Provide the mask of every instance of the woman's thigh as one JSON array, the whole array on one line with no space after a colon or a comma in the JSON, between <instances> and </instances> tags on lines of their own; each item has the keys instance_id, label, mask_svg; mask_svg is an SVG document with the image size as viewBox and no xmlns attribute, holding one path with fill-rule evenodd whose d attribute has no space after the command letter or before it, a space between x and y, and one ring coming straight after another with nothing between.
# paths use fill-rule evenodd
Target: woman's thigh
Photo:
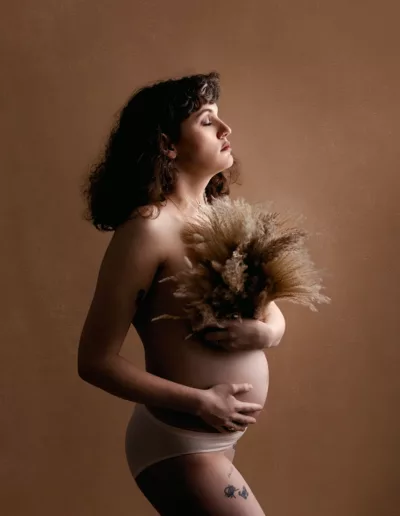
<instances>
[{"instance_id":1,"label":"woman's thigh","mask_svg":"<svg viewBox=\"0 0 400 516\"><path fill-rule=\"evenodd\" d=\"M138 486L149 501L162 516L176 516L180 515L203 516L265 516L264 512L243 477L223 452L210 452L185 455L163 461L148 468L137 477L136 481Z\"/></svg>"}]
</instances>

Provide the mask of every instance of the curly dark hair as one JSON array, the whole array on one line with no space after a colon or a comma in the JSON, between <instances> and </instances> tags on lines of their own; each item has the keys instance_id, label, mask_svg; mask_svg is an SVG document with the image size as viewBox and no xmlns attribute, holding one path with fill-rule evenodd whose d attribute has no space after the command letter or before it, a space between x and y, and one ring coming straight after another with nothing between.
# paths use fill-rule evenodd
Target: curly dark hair
<instances>
[{"instance_id":1,"label":"curly dark hair","mask_svg":"<svg viewBox=\"0 0 400 516\"><path fill-rule=\"evenodd\" d=\"M167 195L173 192L177 177L173 162L162 150L162 133L166 134L173 143L179 142L181 123L207 103L216 103L220 96L220 76L216 71L208 74L200 74L162 81L141 88L134 93L120 112L117 122L112 130L100 161L93 165L82 189L87 207L84 217L100 231L112 231L129 219L139 214L144 217L148 217L139 208L151 206L156 207L157 217ZM219 172L211 178L205 190L206 201L212 203L211 199L230 194L230 184L236 183L240 175L238 161L234 156L234 163L229 169Z\"/></svg>"}]
</instances>

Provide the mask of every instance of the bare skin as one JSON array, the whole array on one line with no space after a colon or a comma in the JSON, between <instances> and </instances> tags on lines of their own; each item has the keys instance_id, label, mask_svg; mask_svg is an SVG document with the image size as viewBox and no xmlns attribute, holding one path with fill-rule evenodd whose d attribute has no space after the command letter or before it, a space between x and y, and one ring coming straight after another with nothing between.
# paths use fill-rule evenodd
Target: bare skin
<instances>
[{"instance_id":1,"label":"bare skin","mask_svg":"<svg viewBox=\"0 0 400 516\"><path fill-rule=\"evenodd\" d=\"M188 429L212 432L222 431L228 413L232 413L229 423L239 430L255 423L267 396L269 378L267 362L263 350L227 352L213 349L204 342L184 339L190 329L184 320L164 320L151 322L152 318L164 313L181 314L181 302L173 296L173 282L158 283L159 279L172 274L183 266L183 248L177 235L183 221L169 202L154 221L130 221L115 232L103 261L95 294L82 334L79 351L81 377L88 382L122 398L144 403L155 416L171 425ZM198 453L164 460L145 469L135 480L141 491L162 516L181 514L224 516L251 516L264 514L249 486L232 463L235 451L231 449L224 452ZM136 328L144 346L147 372L143 373L119 356L122 343L131 323ZM131 240L140 232L138 224L146 227L143 243L147 241L149 234L156 230L149 240L157 243L163 251L161 261L155 248L148 254L146 245L134 245L134 259L130 256ZM211 408L207 400L202 411L197 410L197 393L208 393L207 389L213 392ZM148 267L154 259L154 275L140 267L141 274L135 274L135 269L142 263ZM127 297L126 291L130 289L129 274L133 274L132 295ZM242 387L249 382L254 386L250 391ZM193 410L192 392L195 393ZM149 383L147 374L153 375Z\"/></svg>"}]
</instances>

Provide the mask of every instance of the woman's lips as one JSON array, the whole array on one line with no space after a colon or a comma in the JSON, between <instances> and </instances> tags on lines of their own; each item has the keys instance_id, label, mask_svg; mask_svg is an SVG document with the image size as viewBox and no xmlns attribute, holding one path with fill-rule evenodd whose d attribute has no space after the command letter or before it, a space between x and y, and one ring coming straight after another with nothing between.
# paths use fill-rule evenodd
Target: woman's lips
<instances>
[{"instance_id":1,"label":"woman's lips","mask_svg":"<svg viewBox=\"0 0 400 516\"><path fill-rule=\"evenodd\" d=\"M231 146L228 144L229 145L226 145L220 150L223 151L231 150Z\"/></svg>"}]
</instances>

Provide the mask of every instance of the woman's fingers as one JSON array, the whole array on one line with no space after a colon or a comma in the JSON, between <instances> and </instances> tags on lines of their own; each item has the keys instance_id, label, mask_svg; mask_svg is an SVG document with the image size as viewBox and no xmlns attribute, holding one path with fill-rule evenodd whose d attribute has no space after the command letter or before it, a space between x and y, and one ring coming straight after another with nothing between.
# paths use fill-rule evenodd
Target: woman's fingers
<instances>
[{"instance_id":1,"label":"woman's fingers","mask_svg":"<svg viewBox=\"0 0 400 516\"><path fill-rule=\"evenodd\" d=\"M236 408L237 412L244 413L249 413L258 411L262 410L263 406L259 404L242 402L243 403L238 402L236 406Z\"/></svg>"},{"instance_id":2,"label":"woman's fingers","mask_svg":"<svg viewBox=\"0 0 400 516\"><path fill-rule=\"evenodd\" d=\"M255 424L257 420L253 417L240 414L239 413L232 417L233 422L237 423L241 425Z\"/></svg>"},{"instance_id":3,"label":"woman's fingers","mask_svg":"<svg viewBox=\"0 0 400 516\"><path fill-rule=\"evenodd\" d=\"M250 391L253 387L251 384L247 383L244 383L240 384L231 384L231 394L235 395L237 394L244 393Z\"/></svg>"}]
</instances>

